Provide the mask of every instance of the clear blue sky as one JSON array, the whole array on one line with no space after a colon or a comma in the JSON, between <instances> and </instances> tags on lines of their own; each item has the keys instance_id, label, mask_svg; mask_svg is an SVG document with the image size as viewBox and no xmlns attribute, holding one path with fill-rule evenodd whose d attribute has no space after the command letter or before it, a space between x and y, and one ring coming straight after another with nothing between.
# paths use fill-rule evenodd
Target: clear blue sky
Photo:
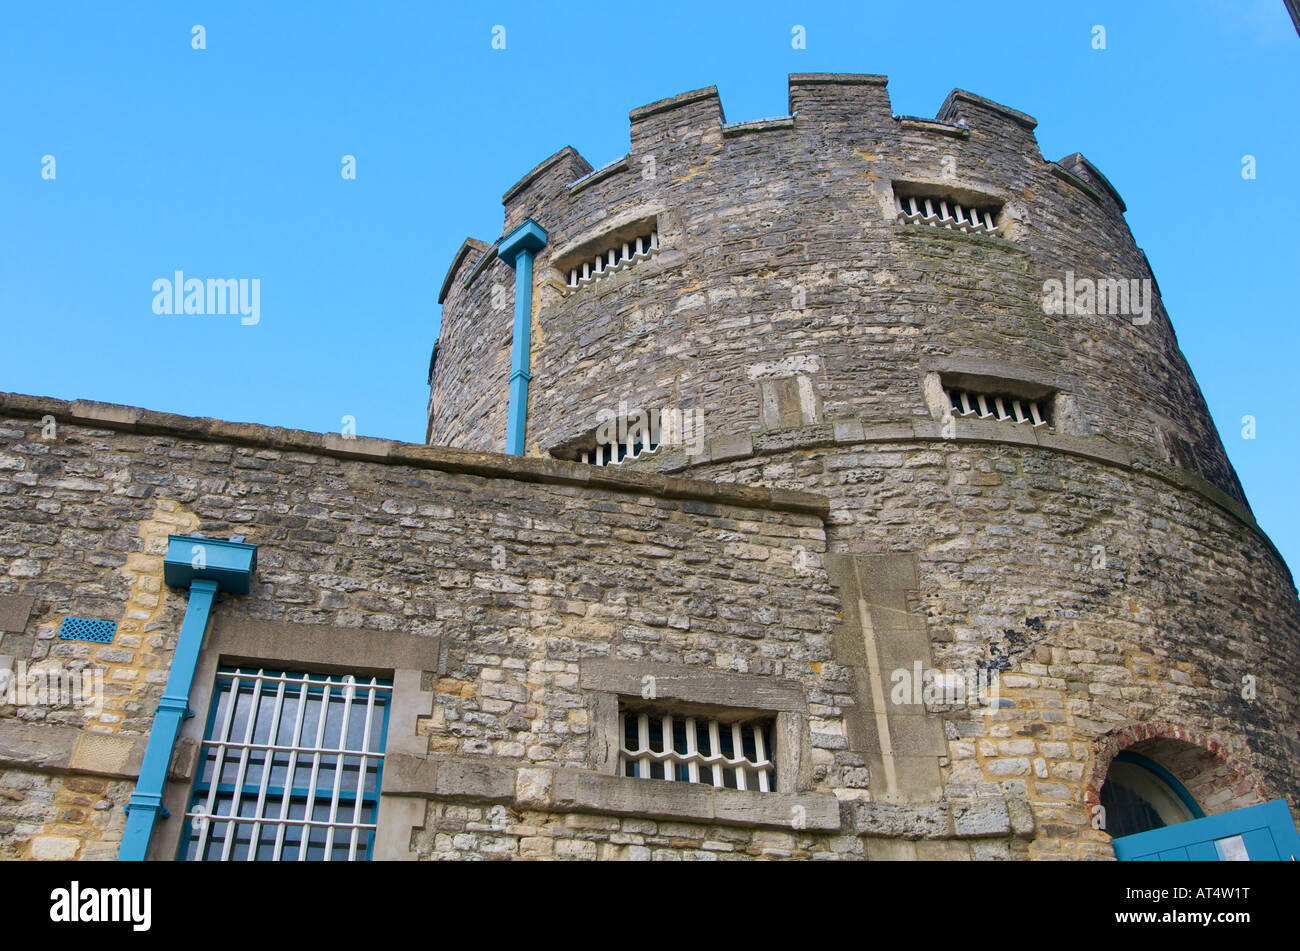
<instances>
[{"instance_id":1,"label":"clear blue sky","mask_svg":"<svg viewBox=\"0 0 1300 951\"><path fill-rule=\"evenodd\" d=\"M0 45L0 223L0 311L4 335L0 389L324 431L352 414L360 434L423 441L428 352L439 331L437 292L452 255L467 234L491 242L502 230L501 194L529 168L564 145L573 145L596 167L627 152L629 109L688 89L717 84L729 122L785 114L788 72L884 72L896 113L932 116L952 87L962 87L1036 116L1042 152L1052 160L1080 150L1108 176L1127 201L1129 225L1152 261L1168 310L1258 518L1293 565L1300 565L1300 506L1292 502L1299 458L1295 430L1300 141L1294 108L1300 84L1300 42L1280 0L1189 0L1185 2L732 4L576 4L568 14L541 3L51 3L6 5ZM195 277L255 277L261 280L261 319L156 316L151 283L180 269ZM356 156L356 181L339 175L344 154ZM806 27L807 49L791 49L793 25ZM1245 414L1257 417L1257 439L1240 437ZM492 50L492 27L506 26L506 50ZM194 24L206 27L206 50L190 47ZM1257 157L1257 179L1241 178L1245 154ZM1092 49L1092 27L1106 27L1106 50ZM55 180L40 177L44 155L55 156Z\"/></svg>"}]
</instances>

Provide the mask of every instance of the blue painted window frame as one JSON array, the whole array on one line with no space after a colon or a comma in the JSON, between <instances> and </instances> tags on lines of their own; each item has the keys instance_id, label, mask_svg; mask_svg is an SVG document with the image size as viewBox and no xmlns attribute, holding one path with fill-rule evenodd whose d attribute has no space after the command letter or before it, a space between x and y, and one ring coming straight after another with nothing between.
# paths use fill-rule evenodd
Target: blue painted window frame
<instances>
[{"instance_id":1,"label":"blue painted window frame","mask_svg":"<svg viewBox=\"0 0 1300 951\"><path fill-rule=\"evenodd\" d=\"M177 858L183 861L207 861L188 855L194 838L191 813L199 803L205 802L212 788L212 782L203 780L203 772L209 751L223 688L229 688L240 675L250 677L260 671L264 676L301 678L306 676L312 685L307 692L308 697L323 695L327 680L337 689L338 679L348 674L223 665L218 670L210 702L204 737L196 763L196 777L182 827ZM375 677L375 685L386 689L376 692L376 705L382 705L382 719L377 750L371 753L385 754L392 700L392 680ZM376 760L374 789L361 791L362 809L368 807L377 821L386 755L380 755ZM319 786L314 790L304 786L291 786L288 792L290 802L303 801L312 806L321 801L328 803L334 798L333 789ZM358 849L358 861L368 861L373 857L375 833L373 829L366 832L363 846ZM265 797L266 804L282 801L286 787L268 782ZM338 805L356 807L357 790L339 789ZM261 784L244 782L240 788L241 797L251 794L255 799L261 790ZM217 783L217 795L234 795L235 783ZM355 690L359 692L369 687L369 677L363 684L359 675ZM276 818L263 819L263 826L278 825ZM306 847L307 833L304 829L301 848ZM256 849L259 843L250 843L250 848Z\"/></svg>"}]
</instances>

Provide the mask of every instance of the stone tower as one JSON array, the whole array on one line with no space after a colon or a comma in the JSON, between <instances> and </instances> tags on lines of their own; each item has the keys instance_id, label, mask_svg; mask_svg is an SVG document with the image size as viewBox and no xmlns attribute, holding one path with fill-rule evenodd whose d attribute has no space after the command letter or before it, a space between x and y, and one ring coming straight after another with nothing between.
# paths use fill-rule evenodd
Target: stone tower
<instances>
[{"instance_id":1,"label":"stone tower","mask_svg":"<svg viewBox=\"0 0 1300 951\"><path fill-rule=\"evenodd\" d=\"M1300 804L1295 685L1300 682L1300 608L1288 567L1255 522L1165 310L1150 265L1127 227L1121 195L1079 152L1055 162L1040 155L1033 117L955 89L932 119L894 115L882 75L791 75L788 117L728 124L715 88L692 91L632 111L630 153L596 171L571 147L541 162L505 193L505 235L531 220L547 234L531 274L525 455L616 464L628 480L691 479L816 493L828 500L824 555L797 549L785 571L808 578L807 615L834 614L834 664L802 661L799 649L729 653L728 670L807 682L816 785L862 803L858 824L899 838L889 854L919 854L944 803L948 836L1004 827L1021 836L1011 852L1045 857L1112 854L1097 814L1111 764L1121 749L1160 765L1211 815L1281 796ZM516 274L489 243L467 239L442 284L443 332L431 363L428 444L500 452L506 440ZM908 688L954 682L974 671L996 678L996 697L971 698ZM622 435L611 450L608 423L636 417L664 424L655 438ZM819 716L844 723L843 735L818 732ZM735 551L744 559L746 525L735 524Z\"/></svg>"}]
</instances>

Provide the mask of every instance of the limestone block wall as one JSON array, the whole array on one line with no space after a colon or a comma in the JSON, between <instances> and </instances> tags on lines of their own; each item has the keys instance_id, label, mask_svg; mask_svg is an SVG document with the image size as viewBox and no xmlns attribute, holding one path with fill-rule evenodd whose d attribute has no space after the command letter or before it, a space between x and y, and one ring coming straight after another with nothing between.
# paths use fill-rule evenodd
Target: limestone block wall
<instances>
[{"instance_id":1,"label":"limestone block wall","mask_svg":"<svg viewBox=\"0 0 1300 951\"><path fill-rule=\"evenodd\" d=\"M105 713L0 706L0 856L111 858L184 607L183 594L151 584L166 533L241 534L260 546L253 591L218 604L190 702L200 714L187 725L166 795L175 815L184 809L213 670L227 660L339 670L393 668L403 699L390 727L380 824L383 858L1063 858L1110 855L1108 836L1088 823L1111 754L1173 737L1196 748L1171 760L1213 811L1284 794L1295 803L1295 592L1240 504L1173 467L1117 479L1113 461L1025 446L934 440L927 448L860 427L782 431L728 459L726 439L694 469L720 481L303 433L106 406L3 396L0 497L0 650L25 661L66 651L66 661L133 671L125 656L52 638L63 615L120 618L137 675L106 677ZM783 784L775 793L739 793L616 776L610 725L620 697L635 698L648 674L674 699L774 712L779 721ZM1003 704L990 711L928 703L881 709L888 672L918 662L930 667L990 665L1000 673ZM1257 699L1233 699L1243 672L1258 678ZM1090 574L1091 539L1107 546L1107 567ZM176 827L164 824L157 857L174 856ZM67 537L40 534L54 506ZM1082 485L1114 489L1084 505ZM783 489L783 483L817 486L819 494Z\"/></svg>"},{"instance_id":2,"label":"limestone block wall","mask_svg":"<svg viewBox=\"0 0 1300 951\"><path fill-rule=\"evenodd\" d=\"M977 424L954 438L921 426L901 439L897 428L860 423L768 433L743 446L721 439L716 462L707 448L696 465L679 455L637 460L634 464L744 485L809 488L829 499L827 553L906 553L916 561L914 612L923 616L936 669L999 668L1001 698L1014 705L989 718L932 706L930 712L943 719L948 752L941 779L947 796L986 783L1027 796L1044 832L1031 843L1033 853L1104 854L1106 844L1088 831L1106 767L1116 751L1166 738L1180 743L1156 756L1182 778L1209 814L1285 795L1295 811L1300 783L1300 726L1295 717L1300 668L1300 607L1289 571L1244 507L1179 469L1117 455L1109 445L1080 440L1069 448L1006 442L996 426ZM862 693L852 720L870 706Z\"/></svg>"},{"instance_id":3,"label":"limestone block wall","mask_svg":"<svg viewBox=\"0 0 1300 951\"><path fill-rule=\"evenodd\" d=\"M563 819L572 814L694 818L705 831L645 846L709 852L701 842L732 841L714 825L795 830L803 814L822 849L838 834L862 851L852 819L844 829L838 801L866 797L867 776L844 742L849 677L834 655L837 598L824 572L794 572L795 553L825 550L824 502L808 494L732 488L660 476L594 472L588 467L173 417L129 408L3 396L0 596L28 602L29 614L0 644L22 662L54 655L111 668L103 711L95 716L30 705L0 706L0 854L10 857L110 858L185 607L184 594L152 583L167 532L244 536L259 546L258 573L249 596L228 596L217 606L201 670L208 671L226 655L257 660L256 644L277 641L312 665L374 667L398 643L429 709L390 731L386 790L409 804L427 800L432 826L413 821L392 834L400 844L422 827L415 855L448 852L436 830L455 802L499 803L562 817L518 819L528 838L587 837L606 820ZM750 794L660 801L656 783L613 776L607 721L620 693L632 693L646 670L754 705L771 682L791 716L790 791L755 804ZM52 638L59 620L68 615L122 619L116 641L106 648ZM84 755L85 744L104 736L125 742L119 761ZM173 765L171 793L183 809L190 769L180 758ZM472 857L491 850L463 837L453 850ZM204 721L201 676L190 731ZM588 844L555 846L556 854L587 854Z\"/></svg>"},{"instance_id":4,"label":"limestone block wall","mask_svg":"<svg viewBox=\"0 0 1300 951\"><path fill-rule=\"evenodd\" d=\"M1047 161L1037 148L1033 118L964 91L953 91L934 120L894 116L883 76L791 75L789 117L728 125L716 89L697 90L632 111L629 155L595 172L573 149L564 149L534 169L505 195L505 232L532 216L551 235L536 264L528 452L544 455L584 435L621 403L702 410L710 438L763 431L764 383L792 379L808 391L803 424L850 417L877 422L932 418L923 390L926 373L961 372L1033 382L1055 391L1061 432L1102 436L1187 468L1241 501L1242 494L1177 341L1144 255L1128 230L1119 194L1082 155ZM486 405L503 419L508 378L504 343L488 354L469 339L503 319L482 298L495 264L475 275L459 255L448 278L428 440L434 444L501 449L499 423L480 425ZM1044 282L1065 279L1068 271L1080 278L1151 281L1150 323L1120 315L1044 314ZM1000 205L998 237L897 222L894 186ZM572 290L566 286L568 265L636 221L655 221L661 246L656 255Z\"/></svg>"}]
</instances>

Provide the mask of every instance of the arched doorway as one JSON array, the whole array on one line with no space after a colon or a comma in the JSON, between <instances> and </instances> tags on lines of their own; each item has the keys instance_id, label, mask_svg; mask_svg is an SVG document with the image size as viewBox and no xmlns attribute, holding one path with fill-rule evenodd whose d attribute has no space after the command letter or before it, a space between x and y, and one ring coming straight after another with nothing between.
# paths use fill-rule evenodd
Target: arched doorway
<instances>
[{"instance_id":1,"label":"arched doorway","mask_svg":"<svg viewBox=\"0 0 1300 951\"><path fill-rule=\"evenodd\" d=\"M1124 749L1116 754L1109 767L1100 797L1105 819L1102 827L1114 837L1126 836L1205 817L1205 812L1184 785L1166 768L1146 756Z\"/></svg>"},{"instance_id":2,"label":"arched doorway","mask_svg":"<svg viewBox=\"0 0 1300 951\"><path fill-rule=\"evenodd\" d=\"M1267 802L1262 786L1217 741L1166 723L1151 723L1130 727L1105 737L1099 744L1088 793L1096 826L1110 834L1117 858L1169 861L1283 859L1300 856L1300 838L1285 799Z\"/></svg>"}]
</instances>

